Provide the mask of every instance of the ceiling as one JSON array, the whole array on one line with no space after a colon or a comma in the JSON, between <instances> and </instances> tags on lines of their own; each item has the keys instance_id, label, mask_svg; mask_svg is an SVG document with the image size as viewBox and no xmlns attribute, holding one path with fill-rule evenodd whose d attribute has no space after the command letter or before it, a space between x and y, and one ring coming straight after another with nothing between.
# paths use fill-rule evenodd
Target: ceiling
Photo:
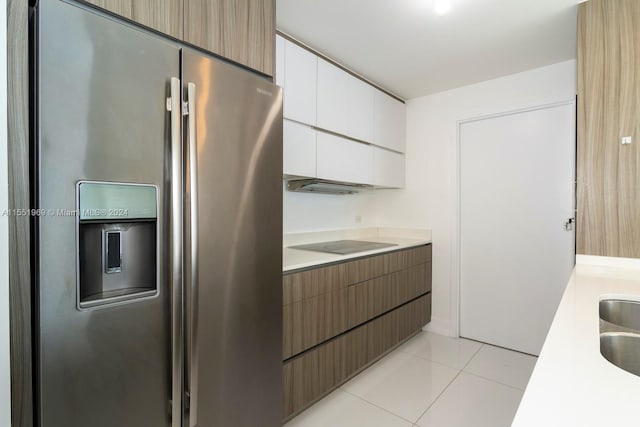
<instances>
[{"instance_id":1,"label":"ceiling","mask_svg":"<svg viewBox=\"0 0 640 427\"><path fill-rule=\"evenodd\" d=\"M455 88L575 58L577 5L582 0L451 0L452 8L448 14L440 16L434 12L435 0L277 0L277 28L305 43L400 96L407 99Z\"/></svg>"}]
</instances>

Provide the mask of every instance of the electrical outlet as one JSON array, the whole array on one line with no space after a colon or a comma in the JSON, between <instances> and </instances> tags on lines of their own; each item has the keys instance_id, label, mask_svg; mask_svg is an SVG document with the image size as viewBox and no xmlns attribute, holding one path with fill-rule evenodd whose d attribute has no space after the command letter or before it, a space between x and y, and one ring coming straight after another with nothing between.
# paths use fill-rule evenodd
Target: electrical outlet
<instances>
[{"instance_id":1,"label":"electrical outlet","mask_svg":"<svg viewBox=\"0 0 640 427\"><path fill-rule=\"evenodd\" d=\"M623 137L621 140L621 144L624 145L630 145L632 142L632 137L630 136L626 136L628 137Z\"/></svg>"}]
</instances>

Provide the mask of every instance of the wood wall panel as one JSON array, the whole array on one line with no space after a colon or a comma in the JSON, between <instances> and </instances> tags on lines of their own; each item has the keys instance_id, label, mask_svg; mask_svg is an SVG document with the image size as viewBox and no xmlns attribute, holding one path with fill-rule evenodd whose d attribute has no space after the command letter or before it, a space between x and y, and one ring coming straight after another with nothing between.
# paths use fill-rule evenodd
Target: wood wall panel
<instances>
[{"instance_id":1,"label":"wood wall panel","mask_svg":"<svg viewBox=\"0 0 640 427\"><path fill-rule=\"evenodd\" d=\"M82 0L84 1L118 15L141 24L145 26L179 39L183 39L183 1L189 2L190 0Z\"/></svg>"},{"instance_id":2,"label":"wood wall panel","mask_svg":"<svg viewBox=\"0 0 640 427\"><path fill-rule=\"evenodd\" d=\"M640 153L640 131L640 3L636 0L591 0L579 6L578 25L578 89L577 210L577 252L581 254L639 258L640 254ZM620 145L623 136L633 136L632 145Z\"/></svg>"},{"instance_id":3,"label":"wood wall panel","mask_svg":"<svg viewBox=\"0 0 640 427\"><path fill-rule=\"evenodd\" d=\"M185 0L185 24L184 40L188 42L252 68L270 76L274 75L275 45L275 0Z\"/></svg>"},{"instance_id":4,"label":"wood wall panel","mask_svg":"<svg viewBox=\"0 0 640 427\"><path fill-rule=\"evenodd\" d=\"M32 386L31 305L30 245L30 220L28 216L8 216L9 234L9 282L11 378L11 418L13 427L30 427L34 426ZM29 208L29 130L28 41L28 2L23 0L8 0L6 5L7 9L7 84L8 154L9 209Z\"/></svg>"}]
</instances>

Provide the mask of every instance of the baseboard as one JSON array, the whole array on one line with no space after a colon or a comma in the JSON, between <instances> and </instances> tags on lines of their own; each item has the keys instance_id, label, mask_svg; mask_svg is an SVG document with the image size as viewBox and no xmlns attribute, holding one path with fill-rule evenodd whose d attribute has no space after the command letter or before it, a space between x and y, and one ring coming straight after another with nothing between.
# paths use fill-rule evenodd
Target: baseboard
<instances>
[{"instance_id":1,"label":"baseboard","mask_svg":"<svg viewBox=\"0 0 640 427\"><path fill-rule=\"evenodd\" d=\"M422 328L423 331L427 331L439 334L441 335L450 336L450 332L449 323L448 319L441 319L432 317L431 322L426 325Z\"/></svg>"}]
</instances>

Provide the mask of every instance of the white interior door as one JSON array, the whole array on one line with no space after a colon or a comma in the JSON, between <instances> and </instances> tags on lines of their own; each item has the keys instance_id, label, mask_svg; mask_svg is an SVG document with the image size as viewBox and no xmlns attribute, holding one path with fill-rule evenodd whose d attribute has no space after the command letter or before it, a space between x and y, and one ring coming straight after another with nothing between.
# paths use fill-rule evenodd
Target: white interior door
<instances>
[{"instance_id":1,"label":"white interior door","mask_svg":"<svg viewBox=\"0 0 640 427\"><path fill-rule=\"evenodd\" d=\"M565 231L564 223L574 215L575 139L575 104L563 104L467 122L460 125L460 334L464 337L532 354L539 354L575 262L575 231Z\"/></svg>"}]
</instances>

